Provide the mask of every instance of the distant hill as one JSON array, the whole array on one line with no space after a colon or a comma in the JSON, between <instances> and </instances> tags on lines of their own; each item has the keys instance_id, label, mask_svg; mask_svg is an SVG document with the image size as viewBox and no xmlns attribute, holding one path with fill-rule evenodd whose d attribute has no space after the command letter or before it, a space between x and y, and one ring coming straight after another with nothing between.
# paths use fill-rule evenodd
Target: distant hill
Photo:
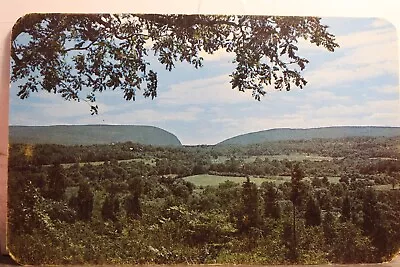
<instances>
[{"instance_id":1,"label":"distant hill","mask_svg":"<svg viewBox=\"0 0 400 267\"><path fill-rule=\"evenodd\" d=\"M315 138L338 138L362 136L369 136L374 137L383 136L387 137L400 136L400 127L388 127L366 126L343 126L339 127L327 127L304 129L293 129L287 128L273 129L239 135L225 140L217 144L221 145L238 144L243 144L241 145L260 143L267 141L292 140L307 140Z\"/></svg>"},{"instance_id":2,"label":"distant hill","mask_svg":"<svg viewBox=\"0 0 400 267\"><path fill-rule=\"evenodd\" d=\"M56 144L71 145L108 144L114 142L122 142L131 141L136 143L145 144L165 146L169 145L180 146L181 142L176 136L169 132L159 128L151 126L123 125L59 125L55 126L9 126L10 143Z\"/></svg>"}]
</instances>

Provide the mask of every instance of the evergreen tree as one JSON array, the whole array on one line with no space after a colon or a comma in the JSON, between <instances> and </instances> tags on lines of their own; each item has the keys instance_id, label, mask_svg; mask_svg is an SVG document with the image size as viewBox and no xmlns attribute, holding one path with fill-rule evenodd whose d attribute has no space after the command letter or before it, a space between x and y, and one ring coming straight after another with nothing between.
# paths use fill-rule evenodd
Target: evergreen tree
<instances>
[{"instance_id":1,"label":"evergreen tree","mask_svg":"<svg viewBox=\"0 0 400 267\"><path fill-rule=\"evenodd\" d=\"M380 218L379 209L378 211L377 203L378 205L377 197L375 192L372 188L368 188L365 192L364 194L363 201L363 229L365 234L369 235L373 235L374 233L377 229L379 224Z\"/></svg>"},{"instance_id":2,"label":"evergreen tree","mask_svg":"<svg viewBox=\"0 0 400 267\"><path fill-rule=\"evenodd\" d=\"M130 194L126 200L126 212L128 217L131 218L136 219L140 219L142 215L142 210L141 206L140 197L143 191L143 182L141 178L137 177L130 181L129 186Z\"/></svg>"},{"instance_id":3,"label":"evergreen tree","mask_svg":"<svg viewBox=\"0 0 400 267\"><path fill-rule=\"evenodd\" d=\"M325 240L325 241L328 245L332 245L334 240L335 239L337 234L335 224L335 218L331 211L329 210L328 210L325 215L322 222L323 229Z\"/></svg>"},{"instance_id":4,"label":"evergreen tree","mask_svg":"<svg viewBox=\"0 0 400 267\"><path fill-rule=\"evenodd\" d=\"M300 206L301 202L301 182L305 175L302 169L301 168L299 163L297 163L293 168L291 174L291 196L290 194L292 204L293 206L293 226L292 224L293 230L292 229L293 236L293 240L291 252L291 259L295 261L297 261L298 256L296 246L297 246L296 237L296 207Z\"/></svg>"},{"instance_id":5,"label":"evergreen tree","mask_svg":"<svg viewBox=\"0 0 400 267\"><path fill-rule=\"evenodd\" d=\"M251 182L249 177L244 181L242 187L242 211L241 218L239 218L239 229L246 232L252 227L257 227L259 223L260 218L259 214L258 195L258 191L257 187L255 183Z\"/></svg>"},{"instance_id":6,"label":"evergreen tree","mask_svg":"<svg viewBox=\"0 0 400 267\"><path fill-rule=\"evenodd\" d=\"M140 201L139 196L138 194L130 194L126 200L126 212L128 217L134 219L140 219L142 215L142 210Z\"/></svg>"},{"instance_id":7,"label":"evergreen tree","mask_svg":"<svg viewBox=\"0 0 400 267\"><path fill-rule=\"evenodd\" d=\"M60 200L63 198L67 185L66 178L63 167L59 164L55 164L49 169L48 174L48 182L47 197L54 200Z\"/></svg>"},{"instance_id":8,"label":"evergreen tree","mask_svg":"<svg viewBox=\"0 0 400 267\"><path fill-rule=\"evenodd\" d=\"M313 197L309 197L305 213L305 220L306 226L317 226L321 224L321 211L319 206L315 199Z\"/></svg>"},{"instance_id":9,"label":"evergreen tree","mask_svg":"<svg viewBox=\"0 0 400 267\"><path fill-rule=\"evenodd\" d=\"M346 194L343 200L343 202L341 212L341 218L342 222L349 221L351 218L351 205L350 198L348 194Z\"/></svg>"},{"instance_id":10,"label":"evergreen tree","mask_svg":"<svg viewBox=\"0 0 400 267\"><path fill-rule=\"evenodd\" d=\"M81 182L79 186L78 194L76 198L71 198L70 203L70 205L74 207L76 210L78 219L84 221L90 221L92 216L94 197L94 195L91 189L89 184L86 182Z\"/></svg>"},{"instance_id":11,"label":"evergreen tree","mask_svg":"<svg viewBox=\"0 0 400 267\"><path fill-rule=\"evenodd\" d=\"M103 220L110 220L114 222L117 221L117 215L119 211L120 206L118 198L114 195L116 194L108 194L105 199L104 203L103 203L101 212Z\"/></svg>"},{"instance_id":12,"label":"evergreen tree","mask_svg":"<svg viewBox=\"0 0 400 267\"><path fill-rule=\"evenodd\" d=\"M371 239L373 245L377 248L376 255L376 261L381 261L385 254L389 254L394 252L389 252L390 248L390 236L394 233L390 233L386 228L387 224L383 211L381 215L381 212L378 206L378 200L376 192L372 188L368 188L365 193L363 201L363 226L364 234L368 235Z\"/></svg>"},{"instance_id":13,"label":"evergreen tree","mask_svg":"<svg viewBox=\"0 0 400 267\"><path fill-rule=\"evenodd\" d=\"M283 226L283 230L281 235L281 239L283 244L286 249L286 253L285 257L292 260L295 260L294 255L296 255L295 247L293 243L294 242L293 235L293 225L288 221L284 221Z\"/></svg>"},{"instance_id":14,"label":"evergreen tree","mask_svg":"<svg viewBox=\"0 0 400 267\"><path fill-rule=\"evenodd\" d=\"M281 212L280 207L278 201L278 190L274 184L272 183L263 183L262 186L263 191L264 209L264 216L268 218L279 219L281 215Z\"/></svg>"}]
</instances>

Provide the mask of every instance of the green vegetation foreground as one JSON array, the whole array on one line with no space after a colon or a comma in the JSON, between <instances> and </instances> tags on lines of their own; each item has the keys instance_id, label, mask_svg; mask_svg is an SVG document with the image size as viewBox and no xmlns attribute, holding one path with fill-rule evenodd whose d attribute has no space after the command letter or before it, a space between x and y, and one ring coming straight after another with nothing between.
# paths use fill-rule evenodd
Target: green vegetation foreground
<instances>
[{"instance_id":1,"label":"green vegetation foreground","mask_svg":"<svg viewBox=\"0 0 400 267\"><path fill-rule=\"evenodd\" d=\"M275 142L248 146L217 147L157 147L126 143L111 145L75 146L13 144L10 148L9 193L9 250L22 264L135 264L154 263L163 264L180 263L279 264L299 263L303 264L381 262L391 258L400 248L400 192L398 184L400 170L398 147L400 138L352 138L346 139ZM271 160L263 155L283 155L292 153L308 153L333 158L320 161ZM197 186L186 179L203 178L211 174L222 179L219 184ZM269 176L284 177L282 181L276 182L263 178ZM385 190L375 190L376 185L391 185ZM238 182L231 181L236 177L249 177ZM83 162L98 162L104 160L102 164L79 164ZM341 177L334 181L330 177Z\"/></svg>"}]
</instances>

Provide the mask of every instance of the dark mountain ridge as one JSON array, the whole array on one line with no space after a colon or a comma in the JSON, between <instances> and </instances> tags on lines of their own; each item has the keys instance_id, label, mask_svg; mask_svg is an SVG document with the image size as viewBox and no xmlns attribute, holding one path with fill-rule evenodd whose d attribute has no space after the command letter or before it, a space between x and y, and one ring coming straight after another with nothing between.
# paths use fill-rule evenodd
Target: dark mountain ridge
<instances>
[{"instance_id":1,"label":"dark mountain ridge","mask_svg":"<svg viewBox=\"0 0 400 267\"><path fill-rule=\"evenodd\" d=\"M80 145L103 144L132 141L133 142L147 145L170 146L182 146L180 140L173 134L160 128L152 126L132 125L56 125L52 126L9 126L9 143L55 144L68 145Z\"/></svg>"},{"instance_id":2,"label":"dark mountain ridge","mask_svg":"<svg viewBox=\"0 0 400 267\"><path fill-rule=\"evenodd\" d=\"M307 128L306 129L280 128L266 130L244 134L229 138L217 144L220 145L232 145L236 144L241 145L260 143L268 141L295 140L308 140L316 138L334 138L357 137L377 137L381 136L386 137L400 136L400 127L365 126L333 126L331 127Z\"/></svg>"}]
</instances>

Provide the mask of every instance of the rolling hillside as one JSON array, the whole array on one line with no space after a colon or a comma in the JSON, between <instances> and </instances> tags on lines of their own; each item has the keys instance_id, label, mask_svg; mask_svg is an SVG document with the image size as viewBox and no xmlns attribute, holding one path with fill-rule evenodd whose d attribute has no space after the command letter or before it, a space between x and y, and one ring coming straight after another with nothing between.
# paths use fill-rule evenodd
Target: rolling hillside
<instances>
[{"instance_id":1,"label":"rolling hillside","mask_svg":"<svg viewBox=\"0 0 400 267\"><path fill-rule=\"evenodd\" d=\"M104 144L115 142L122 142L131 141L136 143L156 145L164 146L169 145L180 146L181 142L176 136L169 132L159 128L151 126L123 125L58 125L56 126L10 126L10 143L26 143L41 144L45 143L52 144L75 145Z\"/></svg>"},{"instance_id":2,"label":"rolling hillside","mask_svg":"<svg viewBox=\"0 0 400 267\"><path fill-rule=\"evenodd\" d=\"M307 140L315 138L339 138L361 136L370 136L374 137L381 136L389 137L396 136L400 136L400 127L386 127L364 126L344 126L340 127L327 127L304 129L294 129L286 128L266 130L240 135L230 138L218 143L218 145L226 145L239 144L244 145L248 144L261 143L267 141L292 140Z\"/></svg>"}]
</instances>

